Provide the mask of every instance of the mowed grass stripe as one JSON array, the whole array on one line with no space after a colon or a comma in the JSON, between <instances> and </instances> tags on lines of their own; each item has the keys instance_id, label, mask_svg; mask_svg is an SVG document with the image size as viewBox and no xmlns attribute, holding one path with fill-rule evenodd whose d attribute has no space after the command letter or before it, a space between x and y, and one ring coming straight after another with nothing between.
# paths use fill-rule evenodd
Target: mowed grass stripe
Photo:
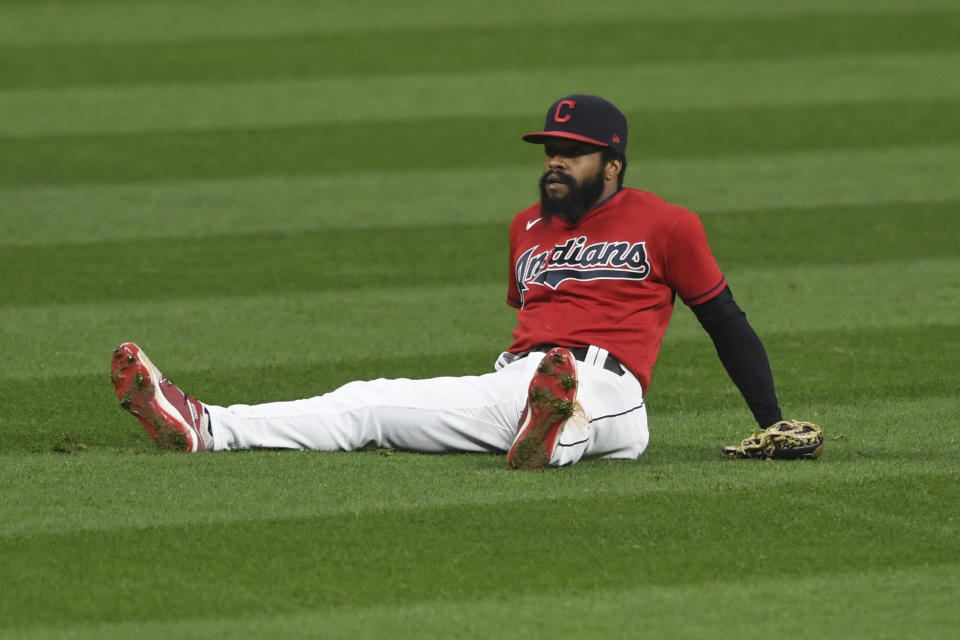
<instances>
[{"instance_id":1,"label":"mowed grass stripe","mask_svg":"<svg viewBox=\"0 0 960 640\"><path fill-rule=\"evenodd\" d=\"M530 501L716 492L725 488L748 489L761 478L789 474L813 487L856 479L860 483L906 476L933 479L951 471L956 450L935 441L917 441L912 424L948 422L959 398L950 391L939 394L877 403L864 394L847 403L833 402L814 416L810 406L800 406L826 428L826 452L815 468L785 466L768 470L726 463L720 447L743 438L752 421L745 407L705 403L692 410L677 410L656 402L650 409L651 445L638 461L589 460L550 479L515 478L505 473L504 455L426 455L398 451L392 460L376 451L342 453L279 451L238 452L196 457L159 452L140 425L109 399L79 403L87 419L59 432L42 425L29 437L38 451L32 456L7 446L0 468L0 538L88 531L135 530L171 525L210 524L290 518L328 517L424 510L461 504L492 505L522 504ZM64 430L90 448L74 455L49 453ZM191 508L191 501L202 501L208 476L231 490L201 509ZM71 390L90 384L75 377L74 384L56 381L71 401L79 399ZM422 491L425 476L448 488L443 491ZM912 524L942 530L951 519ZM846 505L862 504L868 497L850 497ZM873 426L881 423L901 426L880 431ZM364 482L342 483L344 477L362 477ZM275 477L281 486L301 489L278 492ZM705 464L711 473L691 472ZM890 460L895 450L904 454L902 459ZM238 376L227 377L223 383L237 382ZM302 500L302 490L310 493L310 500ZM162 490L175 484L181 491ZM112 482L119 475L126 483Z\"/></svg>"},{"instance_id":2,"label":"mowed grass stripe","mask_svg":"<svg viewBox=\"0 0 960 640\"><path fill-rule=\"evenodd\" d=\"M779 329L770 321L748 310L748 316L762 339L771 363L781 407L787 418L804 418L829 423L836 406L856 404L866 398L884 398L883 406L889 411L891 403L920 398L935 400L953 395L953 390L960 382L960 350L954 337L958 330L957 322L893 327L866 326L862 327L798 330ZM745 402L726 374L706 336L699 335L665 340L647 397L648 413L695 412L706 406L743 410L741 426L751 422ZM896 423L898 428L915 430L913 418L909 416ZM892 369L890 362L911 362L911 368Z\"/></svg>"},{"instance_id":3,"label":"mowed grass stripe","mask_svg":"<svg viewBox=\"0 0 960 640\"><path fill-rule=\"evenodd\" d=\"M178 300L118 299L112 302L67 306L60 304L5 310L0 316L0 328L12 350L5 351L4 377L26 377L67 371L92 372L102 371L115 345L125 340L139 340L159 358L190 367L194 365L221 367L248 364L251 357L266 365L288 362L333 361L345 358L380 357L385 350L398 357L450 350L451 343L461 350L489 349L495 360L497 347L510 336L513 311L506 304L506 278L502 284L495 285L466 282L453 285L418 287L391 287L357 290L240 297L198 296L181 282L185 296ZM50 334L49 329L63 331L61 335ZM130 284L139 289L142 281Z\"/></svg>"},{"instance_id":4,"label":"mowed grass stripe","mask_svg":"<svg viewBox=\"0 0 960 640\"><path fill-rule=\"evenodd\" d=\"M0 328L8 345L2 379L36 378L68 372L91 373L102 371L113 346L125 340L139 340L160 363L167 361L186 368L247 366L252 358L265 366L381 357L385 350L396 356L413 356L439 350L488 350L493 360L499 348L507 348L515 321L513 310L505 305L505 283L477 284L472 282L418 287L411 286L247 296L200 295L176 279L185 294L182 298L128 300L122 296L110 303L58 304L6 309L0 316ZM878 328L952 327L956 325L957 273L960 257L854 265L790 265L745 268L727 271L731 287L761 334ZM704 338L684 309L668 334L671 339Z\"/></svg>"},{"instance_id":5,"label":"mowed grass stripe","mask_svg":"<svg viewBox=\"0 0 960 640\"><path fill-rule=\"evenodd\" d=\"M31 624L42 605L46 624L182 620L194 612L216 611L226 617L248 615L253 611L289 613L328 607L407 604L437 600L462 600L499 593L513 597L534 593L696 584L728 578L732 566L739 576L767 577L768 563L778 560L781 549L761 547L745 559L740 542L753 536L772 540L790 536L820 542L794 549L794 561L778 569L786 579L850 574L867 568L881 572L956 562L956 536L926 526L956 494L949 470L937 477L907 475L873 480L874 500L836 512L833 505L862 486L858 479L814 485L824 499L808 505L803 492L782 495L778 501L755 501L755 487L702 492L571 498L499 505L460 504L420 511L360 513L350 517L281 518L273 520L20 536L3 539L7 575L24 577L0 604L3 620L15 627ZM180 539L201 545L200 553L157 553ZM883 522L864 509L868 507L886 512L898 511L913 524ZM551 561L558 574L543 571L542 545L552 547ZM581 541L588 531L594 543L588 552ZM156 593L165 594L158 608ZM414 547L400 541L419 541Z\"/></svg>"},{"instance_id":6,"label":"mowed grass stripe","mask_svg":"<svg viewBox=\"0 0 960 640\"><path fill-rule=\"evenodd\" d=\"M453 284L505 284L508 271L507 219L502 224L430 226L357 230L337 229L296 233L257 233L242 235L207 235L194 238L140 238L134 247L129 240L82 244L11 247L0 256L0 270L9 275L1 286L0 308L52 302L77 303L123 299L129 302L213 296L255 296L267 293L283 295L338 290L349 292L365 289L412 287L428 291L431 287Z\"/></svg>"},{"instance_id":7,"label":"mowed grass stripe","mask_svg":"<svg viewBox=\"0 0 960 640\"><path fill-rule=\"evenodd\" d=\"M933 567L854 571L841 575L744 580L736 575L706 583L667 587L661 585L614 589L593 589L586 593L533 593L505 600L495 595L463 601L431 600L409 605L349 606L294 613L249 615L226 619L214 615L180 621L71 625L69 629L41 626L12 632L9 638L89 639L130 638L165 638L197 635L209 639L256 638L279 634L283 637L312 638L321 630L325 638L461 638L494 637L504 632L504 620L509 619L511 632L527 638L633 636L639 627L652 637L711 637L718 628L737 629L737 638L779 637L780 633L798 639L840 636L845 638L871 640L894 633L922 630L931 637L949 637L956 625L951 596L958 565L944 564ZM791 607L818 613L798 627L776 608L756 606L776 590L790 593ZM744 624L743 611L751 611L749 629ZM555 615L545 621L543 612L550 610ZM888 587L878 591L878 583Z\"/></svg>"},{"instance_id":8,"label":"mowed grass stripe","mask_svg":"<svg viewBox=\"0 0 960 640\"><path fill-rule=\"evenodd\" d=\"M883 54L897 52L958 51L956 34L960 27L960 11L918 11L913 13L804 15L680 20L622 17L605 21L574 21L552 25L547 33L537 38L527 23L487 26L450 26L387 31L351 32L165 42L29 46L0 46L0 88L83 86L87 85L237 81L259 79L341 77L428 72L456 73L496 69L524 69L551 70L583 64L585 50L594 60L659 61L793 57L808 54ZM544 45L562 41L562 47Z\"/></svg>"},{"instance_id":9,"label":"mowed grass stripe","mask_svg":"<svg viewBox=\"0 0 960 640\"><path fill-rule=\"evenodd\" d=\"M530 152L517 139L536 125L529 118L480 117L441 118L391 122L370 122L192 132L176 131L129 134L57 136L0 139L0 174L3 186L153 181L250 176L334 174L355 171L357 167L382 170L477 168L520 163ZM788 105L768 107L629 111L631 122L641 123L632 148L647 158L686 158L810 150L917 146L952 143L960 140L960 100L928 100L819 105Z\"/></svg>"},{"instance_id":10,"label":"mowed grass stripe","mask_svg":"<svg viewBox=\"0 0 960 640\"><path fill-rule=\"evenodd\" d=\"M507 144L525 151L525 163L498 168L367 171L304 177L268 177L106 185L85 185L0 188L0 245L101 242L105 239L189 238L224 233L265 233L491 223L505 227L516 212L534 202L542 158L541 149L511 139ZM667 199L705 214L788 209L877 207L882 212L901 205L907 211L930 202L950 207L960 198L960 183L953 177L960 162L960 145L883 149L818 151L649 161L642 149L631 156L626 183L656 192Z\"/></svg>"},{"instance_id":11,"label":"mowed grass stripe","mask_svg":"<svg viewBox=\"0 0 960 640\"><path fill-rule=\"evenodd\" d=\"M399 120L457 116L530 116L532 124L557 92L555 77L540 71L481 71L456 73L416 73L358 77L251 82L32 89L0 91L0 135L19 137L56 134L139 132L162 130L203 130L245 127L266 127L325 122L337 123L376 120ZM955 99L960 97L960 83L953 72L960 64L959 52L846 56L842 55L724 61L671 62L609 66L573 66L565 69L566 84L611 96L622 110L668 109L903 100ZM512 86L510 102L503 101L503 86ZM643 86L643 92L623 92L624 86Z\"/></svg>"},{"instance_id":12,"label":"mowed grass stripe","mask_svg":"<svg viewBox=\"0 0 960 640\"><path fill-rule=\"evenodd\" d=\"M130 303L198 296L248 296L357 290L390 287L428 287L463 283L493 285L507 282L507 217L502 222L383 227L361 230L335 228L294 233L268 233L222 234L217 228L195 237L143 237L132 240L9 246L0 255L0 272L8 274L0 287L0 308L123 300ZM945 229L960 229L957 219L960 202L775 210L702 216L714 252L726 271L777 264L788 250L792 267L861 265L871 265L882 260L910 261L958 257L960 250ZM844 228L850 232L824 234L824 228ZM858 235L857 230L871 228L870 236Z\"/></svg>"},{"instance_id":13,"label":"mowed grass stripe","mask_svg":"<svg viewBox=\"0 0 960 640\"><path fill-rule=\"evenodd\" d=\"M773 5L763 0L725 0L722 5L709 3L678 4L670 0L610 0L589 6L575 0L532 0L519 4L511 0L488 0L481 6L462 6L428 0L413 0L400 4L387 0L358 0L349 4L324 4L321 8L312 0L277 0L268 6L257 0L235 0L227 13L218 0L179 1L145 0L134 5L108 0L88 1L76 6L52 2L12 0L0 6L0 43L15 45L98 42L103 43L126 43L142 41L181 41L185 39L215 39L349 32L362 33L426 27L543 25L547 26L621 19L727 18L731 17L860 14L898 14L956 9L954 0L916 0L907 6L900 0L808 0L795 4Z\"/></svg>"}]
</instances>

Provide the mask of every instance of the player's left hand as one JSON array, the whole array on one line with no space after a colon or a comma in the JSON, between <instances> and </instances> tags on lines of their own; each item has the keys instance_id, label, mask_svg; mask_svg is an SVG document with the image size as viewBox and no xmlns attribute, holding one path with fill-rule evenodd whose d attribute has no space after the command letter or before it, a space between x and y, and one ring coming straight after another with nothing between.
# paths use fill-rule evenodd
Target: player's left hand
<instances>
[{"instance_id":1,"label":"player's left hand","mask_svg":"<svg viewBox=\"0 0 960 640\"><path fill-rule=\"evenodd\" d=\"M729 458L795 459L817 459L822 453L824 441L821 428L813 423L795 420L783 420L763 429L759 434L753 433L738 445L725 447L724 451Z\"/></svg>"}]
</instances>

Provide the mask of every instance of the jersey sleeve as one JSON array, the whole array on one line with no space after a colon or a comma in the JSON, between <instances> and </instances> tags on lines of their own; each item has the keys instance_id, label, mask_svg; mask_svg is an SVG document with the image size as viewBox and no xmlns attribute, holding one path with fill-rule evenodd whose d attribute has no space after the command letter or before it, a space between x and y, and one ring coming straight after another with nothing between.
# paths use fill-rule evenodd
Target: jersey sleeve
<instances>
[{"instance_id":1,"label":"jersey sleeve","mask_svg":"<svg viewBox=\"0 0 960 640\"><path fill-rule=\"evenodd\" d=\"M666 281L686 305L692 306L706 302L720 293L726 286L726 280L716 261L708 244L705 231L698 216L683 209L678 221L668 236Z\"/></svg>"}]
</instances>

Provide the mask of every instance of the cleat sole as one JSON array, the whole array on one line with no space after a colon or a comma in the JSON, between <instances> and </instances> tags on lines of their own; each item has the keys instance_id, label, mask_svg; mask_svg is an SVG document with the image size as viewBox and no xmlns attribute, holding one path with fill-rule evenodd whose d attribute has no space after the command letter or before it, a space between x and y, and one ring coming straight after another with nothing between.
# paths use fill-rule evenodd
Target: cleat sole
<instances>
[{"instance_id":1,"label":"cleat sole","mask_svg":"<svg viewBox=\"0 0 960 640\"><path fill-rule=\"evenodd\" d=\"M578 385L576 377L576 363L570 351L560 348L555 348L545 356L537 368L528 390L528 399L519 423L517 435L507 457L507 466L511 469L545 469L549 464L553 449L566 422L574 413L576 392Z\"/></svg>"},{"instance_id":2,"label":"cleat sole","mask_svg":"<svg viewBox=\"0 0 960 640\"><path fill-rule=\"evenodd\" d=\"M111 371L111 377L120 406L136 418L161 450L196 451L197 445L186 432L191 430L188 425L174 426L179 423L172 416L177 412L157 389L156 385L160 381L153 378L160 375L146 357L138 358L139 349L130 343L126 343L115 350ZM191 434L194 440L198 438L196 434Z\"/></svg>"}]
</instances>

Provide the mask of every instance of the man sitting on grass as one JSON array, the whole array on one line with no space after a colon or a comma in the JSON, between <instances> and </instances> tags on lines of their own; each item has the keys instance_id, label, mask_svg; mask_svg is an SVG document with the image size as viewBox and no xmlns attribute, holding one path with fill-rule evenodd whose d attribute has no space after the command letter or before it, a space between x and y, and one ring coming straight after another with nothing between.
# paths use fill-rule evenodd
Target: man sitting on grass
<instances>
[{"instance_id":1,"label":"man sitting on grass","mask_svg":"<svg viewBox=\"0 0 960 640\"><path fill-rule=\"evenodd\" d=\"M507 452L507 466L516 469L568 465L586 457L637 459L649 441L644 395L677 296L690 307L714 343L719 357L761 427L782 421L766 352L735 300L710 249L699 217L648 192L622 186L626 165L627 121L612 103L592 95L570 95L549 106L543 131L524 135L525 141L545 146L544 172L540 180L540 201L517 214L510 228L510 275L506 302L518 310L512 344L497 360L494 371L476 376L357 381L312 398L255 405L214 406L189 397L164 377L138 346L126 342L115 349L111 374L120 403L141 422L159 447L195 452L260 448L289 448L327 451L360 449L368 444L420 452Z\"/></svg>"}]
</instances>

